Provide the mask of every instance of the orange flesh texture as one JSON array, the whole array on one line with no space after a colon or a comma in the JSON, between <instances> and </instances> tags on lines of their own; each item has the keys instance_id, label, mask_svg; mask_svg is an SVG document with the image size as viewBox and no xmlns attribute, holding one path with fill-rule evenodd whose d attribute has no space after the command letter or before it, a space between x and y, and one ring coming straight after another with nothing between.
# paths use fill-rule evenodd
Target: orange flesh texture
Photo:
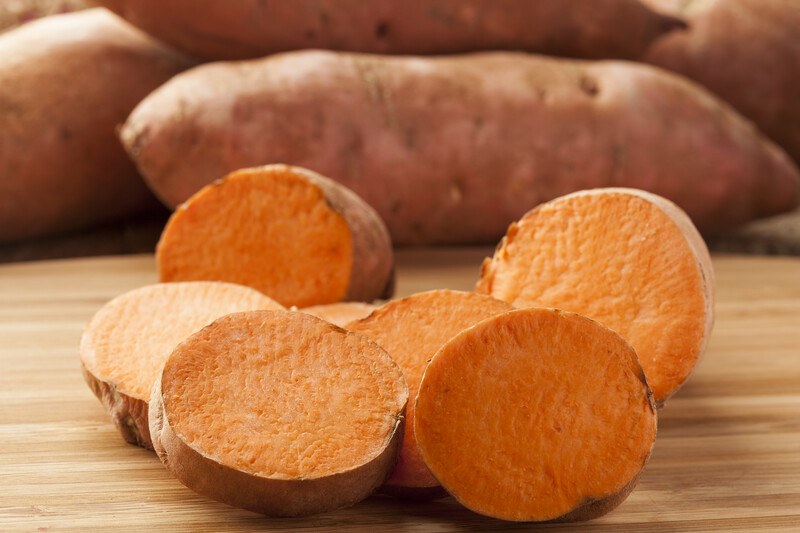
<instances>
[{"instance_id":1,"label":"orange flesh texture","mask_svg":"<svg viewBox=\"0 0 800 533\"><path fill-rule=\"evenodd\" d=\"M296 305L300 307L339 301L345 298L350 280L352 265L352 234L344 217L330 207L321 189L299 173L286 166L272 166L234 172L223 179L202 189L176 210L165 227L157 248L157 262L161 281L210 280L228 281L254 287L286 306Z\"/></svg>"},{"instance_id":2,"label":"orange flesh texture","mask_svg":"<svg viewBox=\"0 0 800 533\"><path fill-rule=\"evenodd\" d=\"M417 400L416 435L426 463L448 491L465 506L481 514L513 521L537 521L555 519L586 503L611 496L630 483L644 467L656 436L656 409L634 350L614 332L580 315L552 309L527 308L487 319L448 342L435 356L424 375Z\"/></svg>"},{"instance_id":3,"label":"orange flesh texture","mask_svg":"<svg viewBox=\"0 0 800 533\"><path fill-rule=\"evenodd\" d=\"M391 486L417 488L435 487L440 485L425 464L418 450L414 428L415 409L414 403L422 376L429 361L440 347L461 331L484 319L514 309L511 305L493 298L466 292L446 290L435 290L414 295L387 303L365 319L349 324L347 328L370 338L384 348L401 368L408 382L410 403L407 408L403 440L398 462L385 485Z\"/></svg>"},{"instance_id":4,"label":"orange flesh texture","mask_svg":"<svg viewBox=\"0 0 800 533\"><path fill-rule=\"evenodd\" d=\"M140 400L149 401L151 390L160 370L174 348L185 339L223 315L239 311L265 309L282 309L281 305L249 287L219 282L186 282L150 285L130 291L112 300L97 312L88 325L81 340L81 358L88 371L97 377L113 384L120 392Z\"/></svg>"},{"instance_id":5,"label":"orange flesh texture","mask_svg":"<svg viewBox=\"0 0 800 533\"><path fill-rule=\"evenodd\" d=\"M594 319L615 330L632 344L640 359L657 402L662 403L687 380L704 348L710 327L703 274L689 242L681 229L661 208L638 196L624 193L573 194L546 204L530 212L508 232L505 242L486 266L475 290L509 302L517 307L538 306L570 310Z\"/></svg>"},{"instance_id":6,"label":"orange flesh texture","mask_svg":"<svg viewBox=\"0 0 800 533\"><path fill-rule=\"evenodd\" d=\"M327 304L302 308L300 311L327 321L341 327L345 327L350 322L364 318L371 314L377 307L376 305L363 302L341 302L339 303Z\"/></svg>"},{"instance_id":7,"label":"orange flesh texture","mask_svg":"<svg viewBox=\"0 0 800 533\"><path fill-rule=\"evenodd\" d=\"M297 312L265 311L227 315L196 334L176 349L163 370L161 386L165 414L175 433L190 447L209 458L247 473L273 479L309 479L333 475L365 464L379 455L389 443L401 418L407 399L407 387L401 371L384 350L364 337L350 333L312 316Z\"/></svg>"}]
</instances>

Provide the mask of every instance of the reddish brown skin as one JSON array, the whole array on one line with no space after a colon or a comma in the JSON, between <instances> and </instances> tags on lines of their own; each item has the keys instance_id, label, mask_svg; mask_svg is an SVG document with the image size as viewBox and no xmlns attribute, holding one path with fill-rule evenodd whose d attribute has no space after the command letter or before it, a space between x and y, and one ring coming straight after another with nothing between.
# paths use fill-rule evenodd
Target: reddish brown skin
<instances>
[{"instance_id":1,"label":"reddish brown skin","mask_svg":"<svg viewBox=\"0 0 800 533\"><path fill-rule=\"evenodd\" d=\"M175 206L209 182L235 169L278 161L315 170L342 183L372 205L384 219L396 244L464 243L496 242L509 224L540 203L580 189L614 186L641 188L665 197L682 207L705 234L713 234L756 218L790 210L798 201L800 176L789 157L731 109L695 84L650 66L619 62L581 62L510 53L491 53L439 58L404 58L315 51L289 53L255 61L205 65L177 77L149 96L134 111L120 133L124 143L153 190L167 205Z\"/></svg>"},{"instance_id":2,"label":"reddish brown skin","mask_svg":"<svg viewBox=\"0 0 800 533\"><path fill-rule=\"evenodd\" d=\"M521 50L572 57L595 58L637 58L652 40L668 30L682 26L681 20L653 12L635 0L535 0L369 0L302 0L280 1L238 0L232 3L213 0L98 0L104 5L158 38L199 57L210 59L240 59L260 57L277 52L309 48L393 54L445 54L494 49Z\"/></svg>"},{"instance_id":3,"label":"reddish brown skin","mask_svg":"<svg viewBox=\"0 0 800 533\"><path fill-rule=\"evenodd\" d=\"M647 0L650 5L684 16L690 25L689 31L670 33L655 41L645 57L645 61L689 77L703 85L730 104L751 120L766 134L785 149L796 162L800 162L800 58L800 3L795 0L715 0L702 2L682 0Z\"/></svg>"},{"instance_id":4,"label":"reddish brown skin","mask_svg":"<svg viewBox=\"0 0 800 533\"><path fill-rule=\"evenodd\" d=\"M147 402L120 392L111 383L98 378L86 369L85 365L81 362L81 369L85 381L94 394L100 401L110 415L111 419L126 442L152 450L153 446L148 425L148 406Z\"/></svg>"},{"instance_id":5,"label":"reddish brown skin","mask_svg":"<svg viewBox=\"0 0 800 533\"><path fill-rule=\"evenodd\" d=\"M157 204L118 142L116 129L140 100L171 77L192 64L187 58L168 49L105 10L94 9L72 14L57 15L32 22L0 36L0 207L0 243L74 230L155 208Z\"/></svg>"}]
</instances>

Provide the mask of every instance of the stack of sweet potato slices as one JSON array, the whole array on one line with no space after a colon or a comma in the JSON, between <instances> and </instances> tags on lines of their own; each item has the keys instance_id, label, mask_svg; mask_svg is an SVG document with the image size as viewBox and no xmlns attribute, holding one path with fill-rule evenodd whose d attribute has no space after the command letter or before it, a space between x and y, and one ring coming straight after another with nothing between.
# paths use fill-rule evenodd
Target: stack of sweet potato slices
<instances>
[{"instance_id":1,"label":"stack of sweet potato slices","mask_svg":"<svg viewBox=\"0 0 800 533\"><path fill-rule=\"evenodd\" d=\"M353 243L360 233L381 236L386 228L365 229L327 211L324 181L297 168L281 166L242 171L205 190L172 216L158 249L162 280L200 277L209 281L158 284L112 300L88 325L80 347L87 380L109 410L128 441L153 446L168 469L189 488L223 502L273 516L304 516L353 504L377 490L405 498L428 499L450 494L470 510L499 519L518 521L587 520L617 507L637 485L656 439L657 408L687 380L706 346L713 322L713 272L706 247L686 214L665 199L632 189L600 189L572 194L539 206L510 227L492 259L486 259L474 292L435 290L380 304L374 302L393 282L391 254L357 269ZM296 235L345 235L326 256L330 273L287 276L259 273L254 234L270 237L308 212L322 213ZM214 287L217 300L237 300L231 307L217 306L213 318L176 298L190 287ZM117 409L127 374L137 375L135 412L149 405L149 416L122 414ZM226 219L203 220L213 210L235 219L224 239L205 237ZM271 229L235 235L247 216ZM371 287L359 301L344 302L352 286ZM289 286L274 289L289 311L266 295L284 279ZM153 356L117 356L126 348L138 355L144 345ZM379 272L380 280L362 280L366 272ZM286 212L267 207L286 200ZM177 317L187 323L184 329L171 328ZM217 279L251 284L262 292ZM300 247L289 254L302 259Z\"/></svg>"}]
</instances>

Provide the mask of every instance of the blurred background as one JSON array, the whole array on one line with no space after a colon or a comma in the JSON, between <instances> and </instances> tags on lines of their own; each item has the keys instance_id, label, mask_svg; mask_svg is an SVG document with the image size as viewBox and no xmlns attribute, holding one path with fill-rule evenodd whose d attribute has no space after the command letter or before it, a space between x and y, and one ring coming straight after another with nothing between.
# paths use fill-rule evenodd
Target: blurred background
<instances>
[{"instance_id":1,"label":"blurred background","mask_svg":"<svg viewBox=\"0 0 800 533\"><path fill-rule=\"evenodd\" d=\"M153 163L137 139L125 139L121 131L133 110L177 75L187 77L208 62L258 61L273 54L315 49L397 56L438 56L502 50L584 61L625 61L650 66L686 79L710 113L695 129L733 135L742 147L739 153L723 153L701 136L674 171L661 167L652 177L622 181L615 174L590 176L592 186L642 186L671 198L693 216L695 203L720 214L720 224L698 224L712 251L769 254L800 255L800 170L800 3L796 0L515 0L411 1L301 0L283 2L187 0L0 0L0 262L152 252L172 208L206 183L240 167L274 163L304 164L316 160L293 151L247 150L236 143L258 145L268 142L263 129L237 131L239 117L215 112L213 97L201 103L214 121L229 120L216 142L203 144L202 132L185 143L186 150L164 150ZM545 202L553 192L585 187L557 165L548 169L548 183L533 196ZM396 244L433 245L494 244L503 231L493 236L401 240ZM378 174L369 176L373 184L356 191L372 204L374 187L391 196L393 185ZM338 174L341 163L309 167L353 187L350 177ZM180 165L187 162L209 176L177 183ZM509 159L508 143L500 137L482 147ZM640 95L618 105L626 114L644 113ZM669 181L705 184L671 197ZM662 145L696 133L664 128ZM696 159L704 172L695 179L678 175ZM429 164L423 154L407 159L408 169ZM332 153L329 158L381 157L375 154ZM195 120L179 106L169 112L178 120ZM221 78L217 90L236 92L238 87ZM164 128L154 120L138 132L152 133ZM753 138L743 139L737 121L746 122ZM312 136L307 138L308 150L326 151ZM524 214L505 210L505 225ZM306 96L305 109L313 110L318 98ZM669 98L654 93L648 107ZM578 161L576 165L595 166L593 161ZM207 163L209 154L219 155L213 164ZM599 127L597 145L606 133ZM260 110L243 109L257 117ZM598 161L611 156L597 152ZM781 201L761 201L771 195Z\"/></svg>"}]
</instances>

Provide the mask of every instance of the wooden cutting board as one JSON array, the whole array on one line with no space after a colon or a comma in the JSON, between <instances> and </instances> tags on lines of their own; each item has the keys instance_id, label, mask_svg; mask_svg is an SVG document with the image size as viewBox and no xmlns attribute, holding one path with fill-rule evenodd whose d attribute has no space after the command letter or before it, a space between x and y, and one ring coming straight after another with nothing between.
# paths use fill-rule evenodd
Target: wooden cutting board
<instances>
[{"instance_id":1,"label":"wooden cutting board","mask_svg":"<svg viewBox=\"0 0 800 533\"><path fill-rule=\"evenodd\" d=\"M156 280L152 255L19 264L0 267L0 531L281 531L286 530L325 531L350 529L360 531L474 531L478 530L639 531L800 531L800 259L715 256L718 288L716 327L707 353L690 382L660 411L659 433L653 456L636 490L617 510L593 522L577 525L510 524L475 516L450 499L426 503L404 502L376 495L355 507L306 519L277 520L234 509L194 494L170 476L152 453L124 443L84 383L79 370L77 347L83 324L105 302L119 293ZM471 289L486 249L402 251L398 259L398 295L439 287Z\"/></svg>"}]
</instances>

